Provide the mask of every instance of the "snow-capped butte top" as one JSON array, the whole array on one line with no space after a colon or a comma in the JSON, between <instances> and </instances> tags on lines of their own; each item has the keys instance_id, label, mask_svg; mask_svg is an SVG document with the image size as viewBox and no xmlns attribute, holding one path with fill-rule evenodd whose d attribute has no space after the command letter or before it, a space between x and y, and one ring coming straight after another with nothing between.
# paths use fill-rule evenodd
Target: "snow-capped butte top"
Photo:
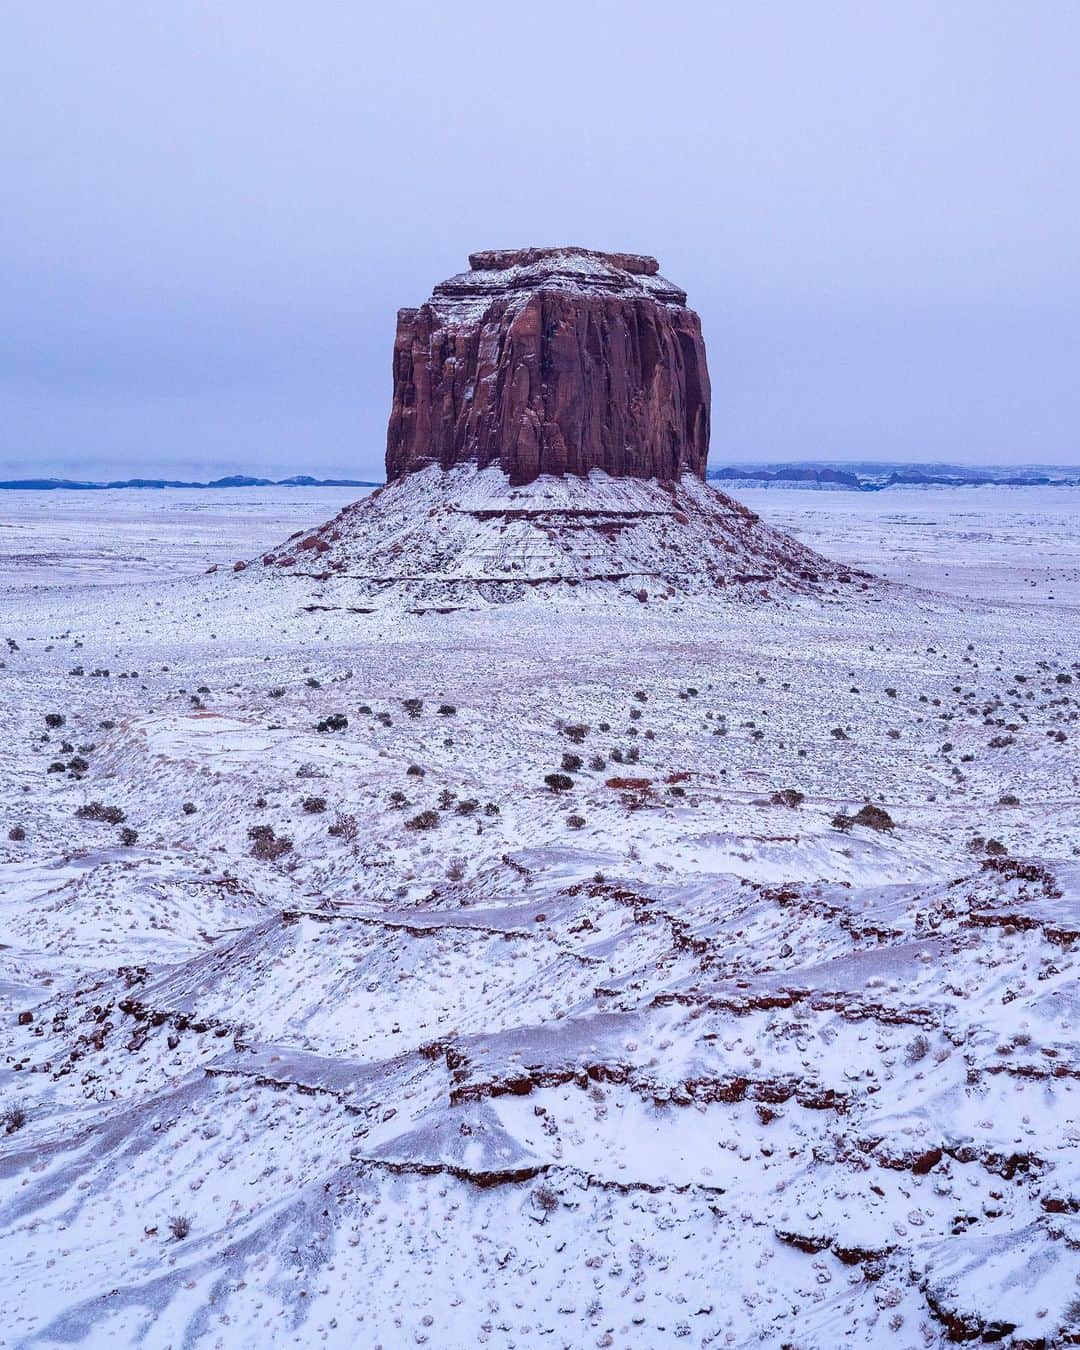
<instances>
[{"instance_id":1,"label":"snow-capped butte top","mask_svg":"<svg viewBox=\"0 0 1080 1350\"><path fill-rule=\"evenodd\" d=\"M649 298L664 303L680 306L686 305L687 293L660 275L657 259L646 255L592 250L577 246L562 246L478 251L469 256L470 270L443 281L434 287L433 300L454 299L479 299L495 295L541 290L569 290L633 299Z\"/></svg>"}]
</instances>

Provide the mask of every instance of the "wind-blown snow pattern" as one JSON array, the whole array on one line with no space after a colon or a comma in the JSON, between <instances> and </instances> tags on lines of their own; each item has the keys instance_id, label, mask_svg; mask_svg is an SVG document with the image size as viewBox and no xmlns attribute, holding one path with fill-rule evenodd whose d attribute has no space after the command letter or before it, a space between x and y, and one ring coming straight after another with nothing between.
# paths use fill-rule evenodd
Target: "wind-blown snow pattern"
<instances>
[{"instance_id":1,"label":"wind-blown snow pattern","mask_svg":"<svg viewBox=\"0 0 1080 1350\"><path fill-rule=\"evenodd\" d=\"M706 488L603 484L584 534L574 534L578 484L531 483L526 495L466 471L442 494L419 473L278 549L309 508L288 489L267 489L219 540L183 495L104 494L85 509L14 493L0 568L19 562L0 609L0 701L8 753L0 759L0 1337L4 1346L775 1347L1063 1346L1080 1342L1080 1144L1077 953L1080 942L1080 591L1058 564L1073 545L1025 516L1031 554L1056 579L1055 606L979 601L865 579L872 549L831 565ZM876 517L866 537L914 548L907 524ZM700 581L668 522L678 509L699 548ZM190 562L207 538L197 574L167 577L178 531Z\"/></svg>"}]
</instances>

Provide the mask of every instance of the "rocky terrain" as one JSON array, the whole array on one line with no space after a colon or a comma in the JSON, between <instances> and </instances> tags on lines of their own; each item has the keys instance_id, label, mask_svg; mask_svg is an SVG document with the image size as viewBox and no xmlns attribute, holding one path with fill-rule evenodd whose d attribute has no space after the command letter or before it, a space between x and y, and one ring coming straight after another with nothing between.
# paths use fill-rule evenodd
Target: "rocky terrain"
<instances>
[{"instance_id":1,"label":"rocky terrain","mask_svg":"<svg viewBox=\"0 0 1080 1350\"><path fill-rule=\"evenodd\" d=\"M1023 513L1025 567L1057 578L1053 625L1044 606L855 581L760 595L739 587L652 604L582 602L581 587L546 587L544 605L496 605L474 595L446 614L412 601L359 613L311 569L262 567L260 549L305 525L305 501L285 487L192 512L185 494L99 495L13 494L1 547L0 700L8 752L0 761L0 1112L0 1339L5 1345L758 1346L1064 1346L1080 1339L1080 1143L1077 954L1080 931L1080 596L1061 519ZM851 574L944 532L971 532L966 497L960 521L940 501L928 522L837 519ZM819 496L806 534L826 548ZM189 575L172 576L180 536Z\"/></svg>"}]
</instances>

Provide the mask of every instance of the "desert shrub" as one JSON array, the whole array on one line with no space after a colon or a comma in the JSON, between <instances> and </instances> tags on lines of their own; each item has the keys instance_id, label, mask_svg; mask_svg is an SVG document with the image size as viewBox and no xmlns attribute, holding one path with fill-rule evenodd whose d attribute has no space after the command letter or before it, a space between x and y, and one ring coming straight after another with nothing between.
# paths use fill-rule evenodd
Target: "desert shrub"
<instances>
[{"instance_id":1,"label":"desert shrub","mask_svg":"<svg viewBox=\"0 0 1080 1350\"><path fill-rule=\"evenodd\" d=\"M49 764L46 771L49 774L58 773L62 773L66 771L66 765L63 761L54 761Z\"/></svg>"},{"instance_id":2,"label":"desert shrub","mask_svg":"<svg viewBox=\"0 0 1080 1350\"><path fill-rule=\"evenodd\" d=\"M549 1184L545 1183L534 1189L532 1199L536 1206L546 1215L558 1208L560 1201L557 1193Z\"/></svg>"},{"instance_id":3,"label":"desert shrub","mask_svg":"<svg viewBox=\"0 0 1080 1350\"><path fill-rule=\"evenodd\" d=\"M589 758L589 769L597 773L603 771L606 766L606 759L601 755L595 754Z\"/></svg>"},{"instance_id":4,"label":"desert shrub","mask_svg":"<svg viewBox=\"0 0 1080 1350\"><path fill-rule=\"evenodd\" d=\"M567 817L566 822L567 826L572 829L581 829L586 823L585 818L577 814L572 814Z\"/></svg>"},{"instance_id":5,"label":"desert shrub","mask_svg":"<svg viewBox=\"0 0 1080 1350\"><path fill-rule=\"evenodd\" d=\"M1015 738L1011 735L998 735L991 738L988 744L990 748L998 749L1007 747L1015 743Z\"/></svg>"},{"instance_id":6,"label":"desert shrub","mask_svg":"<svg viewBox=\"0 0 1080 1350\"><path fill-rule=\"evenodd\" d=\"M854 823L879 831L891 831L895 828L895 824L891 817L883 808L868 803L861 807L854 817Z\"/></svg>"},{"instance_id":7,"label":"desert shrub","mask_svg":"<svg viewBox=\"0 0 1080 1350\"><path fill-rule=\"evenodd\" d=\"M382 711L376 714L376 720L383 726L388 728L393 725L391 716L387 711Z\"/></svg>"},{"instance_id":8,"label":"desert shrub","mask_svg":"<svg viewBox=\"0 0 1080 1350\"><path fill-rule=\"evenodd\" d=\"M276 861L291 851L293 847L292 841L285 837L277 837L272 826L265 824L253 826L248 830L248 837L253 841L251 856L261 861Z\"/></svg>"},{"instance_id":9,"label":"desert shrub","mask_svg":"<svg viewBox=\"0 0 1080 1350\"><path fill-rule=\"evenodd\" d=\"M282 698L285 694L285 688L280 686L272 687L268 692L268 697L276 699Z\"/></svg>"},{"instance_id":10,"label":"desert shrub","mask_svg":"<svg viewBox=\"0 0 1080 1350\"><path fill-rule=\"evenodd\" d=\"M137 831L130 827L126 826L121 831L120 835L121 843L125 846L132 846L138 841L138 835Z\"/></svg>"},{"instance_id":11,"label":"desert shrub","mask_svg":"<svg viewBox=\"0 0 1080 1350\"><path fill-rule=\"evenodd\" d=\"M551 792L561 792L570 790L573 786L573 781L568 775L561 773L551 773L545 776L544 781Z\"/></svg>"},{"instance_id":12,"label":"desert shrub","mask_svg":"<svg viewBox=\"0 0 1080 1350\"><path fill-rule=\"evenodd\" d=\"M411 697L402 700L402 706L411 718L419 718L423 709L423 700L415 697Z\"/></svg>"},{"instance_id":13,"label":"desert shrub","mask_svg":"<svg viewBox=\"0 0 1080 1350\"><path fill-rule=\"evenodd\" d=\"M785 788L772 793L770 800L771 805L781 805L793 809L798 807L805 800L804 795L801 791L791 788Z\"/></svg>"},{"instance_id":14,"label":"desert shrub","mask_svg":"<svg viewBox=\"0 0 1080 1350\"><path fill-rule=\"evenodd\" d=\"M475 813L479 807L480 803L477 799L463 799L457 803L455 810L458 815L469 816Z\"/></svg>"},{"instance_id":15,"label":"desert shrub","mask_svg":"<svg viewBox=\"0 0 1080 1350\"><path fill-rule=\"evenodd\" d=\"M359 824L355 815L340 812L328 829L328 833L332 836L340 838L350 843L355 842L359 835Z\"/></svg>"},{"instance_id":16,"label":"desert shrub","mask_svg":"<svg viewBox=\"0 0 1080 1350\"><path fill-rule=\"evenodd\" d=\"M635 721L640 719L642 715L640 708L631 708L629 711L629 716L630 720Z\"/></svg>"},{"instance_id":17,"label":"desert shrub","mask_svg":"<svg viewBox=\"0 0 1080 1350\"><path fill-rule=\"evenodd\" d=\"M1000 796L997 803L1002 806L1013 807L1020 805L1020 800L1015 794L1009 793L1005 793Z\"/></svg>"},{"instance_id":18,"label":"desert shrub","mask_svg":"<svg viewBox=\"0 0 1080 1350\"><path fill-rule=\"evenodd\" d=\"M408 776L417 777L421 778L425 776L425 770L420 766L416 764L412 764L407 768L406 772Z\"/></svg>"},{"instance_id":19,"label":"desert shrub","mask_svg":"<svg viewBox=\"0 0 1080 1350\"><path fill-rule=\"evenodd\" d=\"M451 859L446 874L448 879L455 882L460 881L466 876L466 865L464 859L459 857Z\"/></svg>"},{"instance_id":20,"label":"desert shrub","mask_svg":"<svg viewBox=\"0 0 1080 1350\"><path fill-rule=\"evenodd\" d=\"M439 823L439 814L435 811L428 808L406 822L406 828L415 831L421 831L431 829Z\"/></svg>"},{"instance_id":21,"label":"desert shrub","mask_svg":"<svg viewBox=\"0 0 1080 1350\"><path fill-rule=\"evenodd\" d=\"M83 756L75 755L70 760L67 767L73 773L84 773L90 768L89 763Z\"/></svg>"},{"instance_id":22,"label":"desert shrub","mask_svg":"<svg viewBox=\"0 0 1080 1350\"><path fill-rule=\"evenodd\" d=\"M317 724L316 730L321 733L342 731L348 727L348 719L344 714L338 713L332 713Z\"/></svg>"},{"instance_id":23,"label":"desert shrub","mask_svg":"<svg viewBox=\"0 0 1080 1350\"><path fill-rule=\"evenodd\" d=\"M561 767L565 772L572 773L578 772L582 767L583 762L581 756L571 752L565 752L562 757L561 763Z\"/></svg>"},{"instance_id":24,"label":"desert shrub","mask_svg":"<svg viewBox=\"0 0 1080 1350\"><path fill-rule=\"evenodd\" d=\"M191 1218L185 1215L175 1215L170 1218L168 1222L168 1228L174 1239L179 1241L185 1239L189 1234L191 1230Z\"/></svg>"},{"instance_id":25,"label":"desert shrub","mask_svg":"<svg viewBox=\"0 0 1080 1350\"><path fill-rule=\"evenodd\" d=\"M449 788L444 788L440 793L438 800L439 807L444 810L448 809L453 805L455 798L455 794Z\"/></svg>"},{"instance_id":26,"label":"desert shrub","mask_svg":"<svg viewBox=\"0 0 1080 1350\"><path fill-rule=\"evenodd\" d=\"M633 697L640 702L646 702L648 697L647 693L643 690L639 690L634 691Z\"/></svg>"},{"instance_id":27,"label":"desert shrub","mask_svg":"<svg viewBox=\"0 0 1080 1350\"><path fill-rule=\"evenodd\" d=\"M111 824L121 824L126 818L125 812L120 807L105 805L98 800L77 808L76 813L77 818L91 820Z\"/></svg>"},{"instance_id":28,"label":"desert shrub","mask_svg":"<svg viewBox=\"0 0 1080 1350\"><path fill-rule=\"evenodd\" d=\"M64 725L66 720L63 714L52 712L45 715L44 719L46 726L52 729L56 729Z\"/></svg>"},{"instance_id":29,"label":"desert shrub","mask_svg":"<svg viewBox=\"0 0 1080 1350\"><path fill-rule=\"evenodd\" d=\"M305 682L306 686L313 689L317 689L321 687L320 681L316 678L312 676L307 678Z\"/></svg>"},{"instance_id":30,"label":"desert shrub","mask_svg":"<svg viewBox=\"0 0 1080 1350\"><path fill-rule=\"evenodd\" d=\"M884 692L888 697L893 698L897 698L897 691L895 687L886 687Z\"/></svg>"},{"instance_id":31,"label":"desert shrub","mask_svg":"<svg viewBox=\"0 0 1080 1350\"><path fill-rule=\"evenodd\" d=\"M455 705L448 703L441 703L437 711L439 715L446 716L451 716L456 715L457 709Z\"/></svg>"},{"instance_id":32,"label":"desert shrub","mask_svg":"<svg viewBox=\"0 0 1080 1350\"><path fill-rule=\"evenodd\" d=\"M581 744L584 740L588 733L589 729L586 724L568 724L563 727L563 734L575 744Z\"/></svg>"},{"instance_id":33,"label":"desert shrub","mask_svg":"<svg viewBox=\"0 0 1080 1350\"><path fill-rule=\"evenodd\" d=\"M1007 854L1007 849L998 839L990 839L986 841L986 852L992 856L1001 857Z\"/></svg>"},{"instance_id":34,"label":"desert shrub","mask_svg":"<svg viewBox=\"0 0 1080 1350\"><path fill-rule=\"evenodd\" d=\"M632 764L639 762L640 756L640 751L638 747L632 745L625 753L625 762Z\"/></svg>"},{"instance_id":35,"label":"desert shrub","mask_svg":"<svg viewBox=\"0 0 1080 1350\"><path fill-rule=\"evenodd\" d=\"M845 740L850 739L844 729L840 727L835 727L830 730L830 735L837 740Z\"/></svg>"},{"instance_id":36,"label":"desert shrub","mask_svg":"<svg viewBox=\"0 0 1080 1350\"><path fill-rule=\"evenodd\" d=\"M909 1065L914 1065L926 1057L930 1049L930 1043L927 1037L920 1033L915 1036L908 1044L905 1051L905 1062Z\"/></svg>"},{"instance_id":37,"label":"desert shrub","mask_svg":"<svg viewBox=\"0 0 1080 1350\"><path fill-rule=\"evenodd\" d=\"M14 842L20 842L25 840L26 836L25 830L22 826L16 825L9 830L8 839Z\"/></svg>"},{"instance_id":38,"label":"desert shrub","mask_svg":"<svg viewBox=\"0 0 1080 1350\"><path fill-rule=\"evenodd\" d=\"M4 1125L5 1133L11 1134L22 1128L27 1118L24 1108L18 1104L14 1104L5 1109L0 1116L0 1122Z\"/></svg>"},{"instance_id":39,"label":"desert shrub","mask_svg":"<svg viewBox=\"0 0 1080 1350\"><path fill-rule=\"evenodd\" d=\"M484 810L484 814L489 817L494 817L500 815L500 809L496 803L490 801L485 804Z\"/></svg>"},{"instance_id":40,"label":"desert shrub","mask_svg":"<svg viewBox=\"0 0 1080 1350\"><path fill-rule=\"evenodd\" d=\"M194 802L187 801L182 804L182 813L189 816L195 814L198 808Z\"/></svg>"},{"instance_id":41,"label":"desert shrub","mask_svg":"<svg viewBox=\"0 0 1080 1350\"><path fill-rule=\"evenodd\" d=\"M325 812L327 807L327 800L325 797L312 795L303 799L301 805L305 813L312 814L317 814Z\"/></svg>"},{"instance_id":42,"label":"desert shrub","mask_svg":"<svg viewBox=\"0 0 1080 1350\"><path fill-rule=\"evenodd\" d=\"M392 807L396 809L402 809L408 804L407 799L405 794L399 790L395 790L390 793L388 799Z\"/></svg>"}]
</instances>

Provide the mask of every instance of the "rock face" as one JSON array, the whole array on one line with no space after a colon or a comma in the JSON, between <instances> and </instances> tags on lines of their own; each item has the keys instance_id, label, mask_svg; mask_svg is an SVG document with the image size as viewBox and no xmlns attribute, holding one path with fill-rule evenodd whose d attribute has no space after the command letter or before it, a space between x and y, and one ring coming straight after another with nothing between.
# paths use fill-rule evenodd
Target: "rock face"
<instances>
[{"instance_id":1,"label":"rock face","mask_svg":"<svg viewBox=\"0 0 1080 1350\"><path fill-rule=\"evenodd\" d=\"M686 306L686 293L660 276L654 258L569 247L479 252L470 256L471 270L441 283L421 308L399 310L393 362L393 400L385 459L388 482L428 466L499 465L514 485L527 484L541 475L585 475L598 468L613 476L676 481L687 472L704 479L709 437L710 385L698 316Z\"/></svg>"}]
</instances>

